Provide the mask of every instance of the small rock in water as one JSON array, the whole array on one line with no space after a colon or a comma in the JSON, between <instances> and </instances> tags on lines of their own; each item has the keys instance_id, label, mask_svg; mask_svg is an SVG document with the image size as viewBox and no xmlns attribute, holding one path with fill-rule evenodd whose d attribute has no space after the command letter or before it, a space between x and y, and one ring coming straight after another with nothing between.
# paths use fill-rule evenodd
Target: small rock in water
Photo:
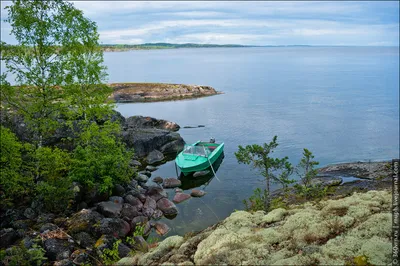
<instances>
[{"instance_id":1,"label":"small rock in water","mask_svg":"<svg viewBox=\"0 0 400 266\"><path fill-rule=\"evenodd\" d=\"M193 189L191 193L191 196L194 197L201 197L205 195L206 193L205 191L196 189Z\"/></svg>"},{"instance_id":2,"label":"small rock in water","mask_svg":"<svg viewBox=\"0 0 400 266\"><path fill-rule=\"evenodd\" d=\"M130 163L131 166L138 167L142 166L142 165L139 161L135 160L132 160Z\"/></svg>"},{"instance_id":3,"label":"small rock in water","mask_svg":"<svg viewBox=\"0 0 400 266\"><path fill-rule=\"evenodd\" d=\"M198 125L199 129L201 127L205 127L205 125Z\"/></svg>"},{"instance_id":4,"label":"small rock in water","mask_svg":"<svg viewBox=\"0 0 400 266\"><path fill-rule=\"evenodd\" d=\"M158 168L154 166L150 165L148 165L147 167L146 165L146 170L152 172L157 170Z\"/></svg>"},{"instance_id":5,"label":"small rock in water","mask_svg":"<svg viewBox=\"0 0 400 266\"><path fill-rule=\"evenodd\" d=\"M209 170L205 170L203 171L199 171L194 173L193 176L193 177L197 177L204 176L210 173L210 172Z\"/></svg>"},{"instance_id":6,"label":"small rock in water","mask_svg":"<svg viewBox=\"0 0 400 266\"><path fill-rule=\"evenodd\" d=\"M162 218L163 214L161 210L157 209L156 209L153 214L152 217L153 219L158 220Z\"/></svg>"},{"instance_id":7,"label":"small rock in water","mask_svg":"<svg viewBox=\"0 0 400 266\"><path fill-rule=\"evenodd\" d=\"M153 182L157 183L158 184L164 183L163 182L163 181L162 177L158 177L160 176L153 178Z\"/></svg>"},{"instance_id":8,"label":"small rock in water","mask_svg":"<svg viewBox=\"0 0 400 266\"><path fill-rule=\"evenodd\" d=\"M146 175L142 174L138 174L135 178L137 181L146 182L147 182L147 181L149 177Z\"/></svg>"},{"instance_id":9,"label":"small rock in water","mask_svg":"<svg viewBox=\"0 0 400 266\"><path fill-rule=\"evenodd\" d=\"M176 193L173 199L173 202L176 203L180 203L192 197L188 194L182 193Z\"/></svg>"},{"instance_id":10,"label":"small rock in water","mask_svg":"<svg viewBox=\"0 0 400 266\"><path fill-rule=\"evenodd\" d=\"M149 153L146 159L146 160L148 164L152 164L160 162L164 159L164 155L159 151L157 150L153 150L153 151Z\"/></svg>"},{"instance_id":11,"label":"small rock in water","mask_svg":"<svg viewBox=\"0 0 400 266\"><path fill-rule=\"evenodd\" d=\"M177 193L183 192L183 190L179 188L176 188L175 191Z\"/></svg>"},{"instance_id":12,"label":"small rock in water","mask_svg":"<svg viewBox=\"0 0 400 266\"><path fill-rule=\"evenodd\" d=\"M153 227L154 227L157 233L158 234L162 236L163 236L169 232L170 230L170 229L165 223L159 222L155 222L157 223L154 223Z\"/></svg>"},{"instance_id":13,"label":"small rock in water","mask_svg":"<svg viewBox=\"0 0 400 266\"><path fill-rule=\"evenodd\" d=\"M142 174L148 176L146 177L151 177L151 172L146 170L142 171L140 171L139 174Z\"/></svg>"},{"instance_id":14,"label":"small rock in water","mask_svg":"<svg viewBox=\"0 0 400 266\"><path fill-rule=\"evenodd\" d=\"M175 178L166 178L165 180L164 178L163 187L166 188L173 188L181 186L181 181Z\"/></svg>"},{"instance_id":15,"label":"small rock in water","mask_svg":"<svg viewBox=\"0 0 400 266\"><path fill-rule=\"evenodd\" d=\"M178 212L178 210L175 204L166 198L161 198L161 199L157 201L157 208L161 210L164 214L164 215L168 216L172 216L177 214Z\"/></svg>"}]
</instances>

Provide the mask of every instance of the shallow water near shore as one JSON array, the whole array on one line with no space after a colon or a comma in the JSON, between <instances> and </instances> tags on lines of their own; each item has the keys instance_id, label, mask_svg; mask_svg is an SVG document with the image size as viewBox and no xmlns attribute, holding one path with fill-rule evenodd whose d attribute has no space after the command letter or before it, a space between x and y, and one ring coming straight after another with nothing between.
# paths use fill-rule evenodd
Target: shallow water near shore
<instances>
[{"instance_id":1,"label":"shallow water near shore","mask_svg":"<svg viewBox=\"0 0 400 266\"><path fill-rule=\"evenodd\" d=\"M117 53L105 53L105 60L109 74L109 82L158 82L209 85L226 94L191 100L151 103L118 104L116 109L125 116L141 115L174 121L182 127L179 132L188 144L213 137L218 141L225 143L225 157L217 173L219 181L215 178L210 181L204 190L208 193L202 198L192 198L177 205L180 213L174 220L162 219L173 229L168 235L183 234L189 231L201 230L227 217L235 209L243 209L243 200L251 195L254 188L263 185L261 176L249 166L238 164L234 155L239 145L268 142L277 134L279 146L273 154L278 157L287 156L293 164L297 164L305 147L311 150L322 166L339 162L388 160L399 157L399 89L399 48L381 47L272 47L266 48L221 48L133 51ZM176 177L174 162L166 162L151 176ZM183 128L183 126L206 125L200 128ZM174 194L174 190L168 190L171 199Z\"/></svg>"}]
</instances>

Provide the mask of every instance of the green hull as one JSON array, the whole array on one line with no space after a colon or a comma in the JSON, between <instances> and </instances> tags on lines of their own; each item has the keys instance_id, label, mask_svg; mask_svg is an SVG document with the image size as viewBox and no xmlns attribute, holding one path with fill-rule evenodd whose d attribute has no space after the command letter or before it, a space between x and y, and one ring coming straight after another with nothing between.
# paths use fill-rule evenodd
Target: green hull
<instances>
[{"instance_id":1,"label":"green hull","mask_svg":"<svg viewBox=\"0 0 400 266\"><path fill-rule=\"evenodd\" d=\"M186 174L199 171L202 171L210 167L210 164L213 164L219 157L223 153L224 143L219 144L215 143L202 142L198 141L192 145L187 146L184 151L179 154L175 160L176 164L180 169L182 173Z\"/></svg>"}]
</instances>

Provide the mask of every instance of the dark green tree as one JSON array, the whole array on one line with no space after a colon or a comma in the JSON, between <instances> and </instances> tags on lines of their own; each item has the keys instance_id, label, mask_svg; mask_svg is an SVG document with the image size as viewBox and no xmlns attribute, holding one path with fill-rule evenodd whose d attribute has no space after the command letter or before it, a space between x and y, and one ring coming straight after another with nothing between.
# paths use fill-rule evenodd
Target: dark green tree
<instances>
[{"instance_id":1,"label":"dark green tree","mask_svg":"<svg viewBox=\"0 0 400 266\"><path fill-rule=\"evenodd\" d=\"M239 151L234 153L239 163L248 164L259 170L261 175L265 178L266 186L265 192L263 197L264 199L264 208L267 212L269 210L271 198L270 193L270 186L271 182L276 182L281 184L285 187L293 181L288 178L292 172L292 167L288 160L288 156L281 159L271 157L271 154L278 145L277 140L277 136L274 136L272 141L269 144L265 143L261 146L256 144L251 145L247 145L246 147L239 146Z\"/></svg>"}]
</instances>

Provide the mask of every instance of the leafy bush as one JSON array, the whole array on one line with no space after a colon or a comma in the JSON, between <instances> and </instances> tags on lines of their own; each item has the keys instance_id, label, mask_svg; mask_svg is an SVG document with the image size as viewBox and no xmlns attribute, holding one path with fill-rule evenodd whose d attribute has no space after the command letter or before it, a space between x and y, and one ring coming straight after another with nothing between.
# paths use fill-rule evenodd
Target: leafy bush
<instances>
[{"instance_id":1,"label":"leafy bush","mask_svg":"<svg viewBox=\"0 0 400 266\"><path fill-rule=\"evenodd\" d=\"M59 212L65 210L68 206L69 201L72 197L74 193L70 189L71 185L71 181L68 176L68 172L70 168L70 155L65 151L55 148L45 147L41 147L31 151L30 156L30 164L32 171L35 175L37 183L36 190L38 198L43 201L47 210L55 212Z\"/></svg>"},{"instance_id":2,"label":"leafy bush","mask_svg":"<svg viewBox=\"0 0 400 266\"><path fill-rule=\"evenodd\" d=\"M45 250L39 246L35 244L29 249L26 248L22 241L21 244L17 246L14 246L7 250L8 251L2 250L0 252L0 259L1 263L7 266L32 265L36 265L38 266L43 264L47 259L45 256Z\"/></svg>"},{"instance_id":3,"label":"leafy bush","mask_svg":"<svg viewBox=\"0 0 400 266\"><path fill-rule=\"evenodd\" d=\"M14 134L7 128L0 126L0 145L1 149L0 166L0 193L1 205L10 205L32 192L33 184L33 177L27 173L24 173L20 170L23 166L21 151L22 152L25 146L19 142Z\"/></svg>"},{"instance_id":4,"label":"leafy bush","mask_svg":"<svg viewBox=\"0 0 400 266\"><path fill-rule=\"evenodd\" d=\"M328 187L324 187L320 185L313 185L307 186L299 184L295 184L294 187L297 194L308 199L319 199L325 197L327 193Z\"/></svg>"},{"instance_id":5,"label":"leafy bush","mask_svg":"<svg viewBox=\"0 0 400 266\"><path fill-rule=\"evenodd\" d=\"M283 198L279 197L275 198L274 197L271 201L270 210L271 211L275 209L282 208L286 209L288 207L286 203L283 200Z\"/></svg>"},{"instance_id":6,"label":"leafy bush","mask_svg":"<svg viewBox=\"0 0 400 266\"><path fill-rule=\"evenodd\" d=\"M268 195L267 191L266 189L262 190L260 188L256 188L253 192L253 195L250 196L248 200L243 200L243 202L245 206L246 211L254 211L265 210L265 200Z\"/></svg>"},{"instance_id":7,"label":"leafy bush","mask_svg":"<svg viewBox=\"0 0 400 266\"><path fill-rule=\"evenodd\" d=\"M118 261L120 260L118 248L120 243L123 241L121 240L116 240L118 241L114 242L112 250L107 248L102 251L101 258L105 265L113 265Z\"/></svg>"},{"instance_id":8,"label":"leafy bush","mask_svg":"<svg viewBox=\"0 0 400 266\"><path fill-rule=\"evenodd\" d=\"M132 168L130 168L129 163L133 155L117 137L120 128L118 123L106 122L102 127L95 123L91 123L81 135L78 147L74 150L70 175L72 179L81 183L91 189L95 184L99 184L100 192L110 192L115 184L127 183L134 174Z\"/></svg>"}]
</instances>

